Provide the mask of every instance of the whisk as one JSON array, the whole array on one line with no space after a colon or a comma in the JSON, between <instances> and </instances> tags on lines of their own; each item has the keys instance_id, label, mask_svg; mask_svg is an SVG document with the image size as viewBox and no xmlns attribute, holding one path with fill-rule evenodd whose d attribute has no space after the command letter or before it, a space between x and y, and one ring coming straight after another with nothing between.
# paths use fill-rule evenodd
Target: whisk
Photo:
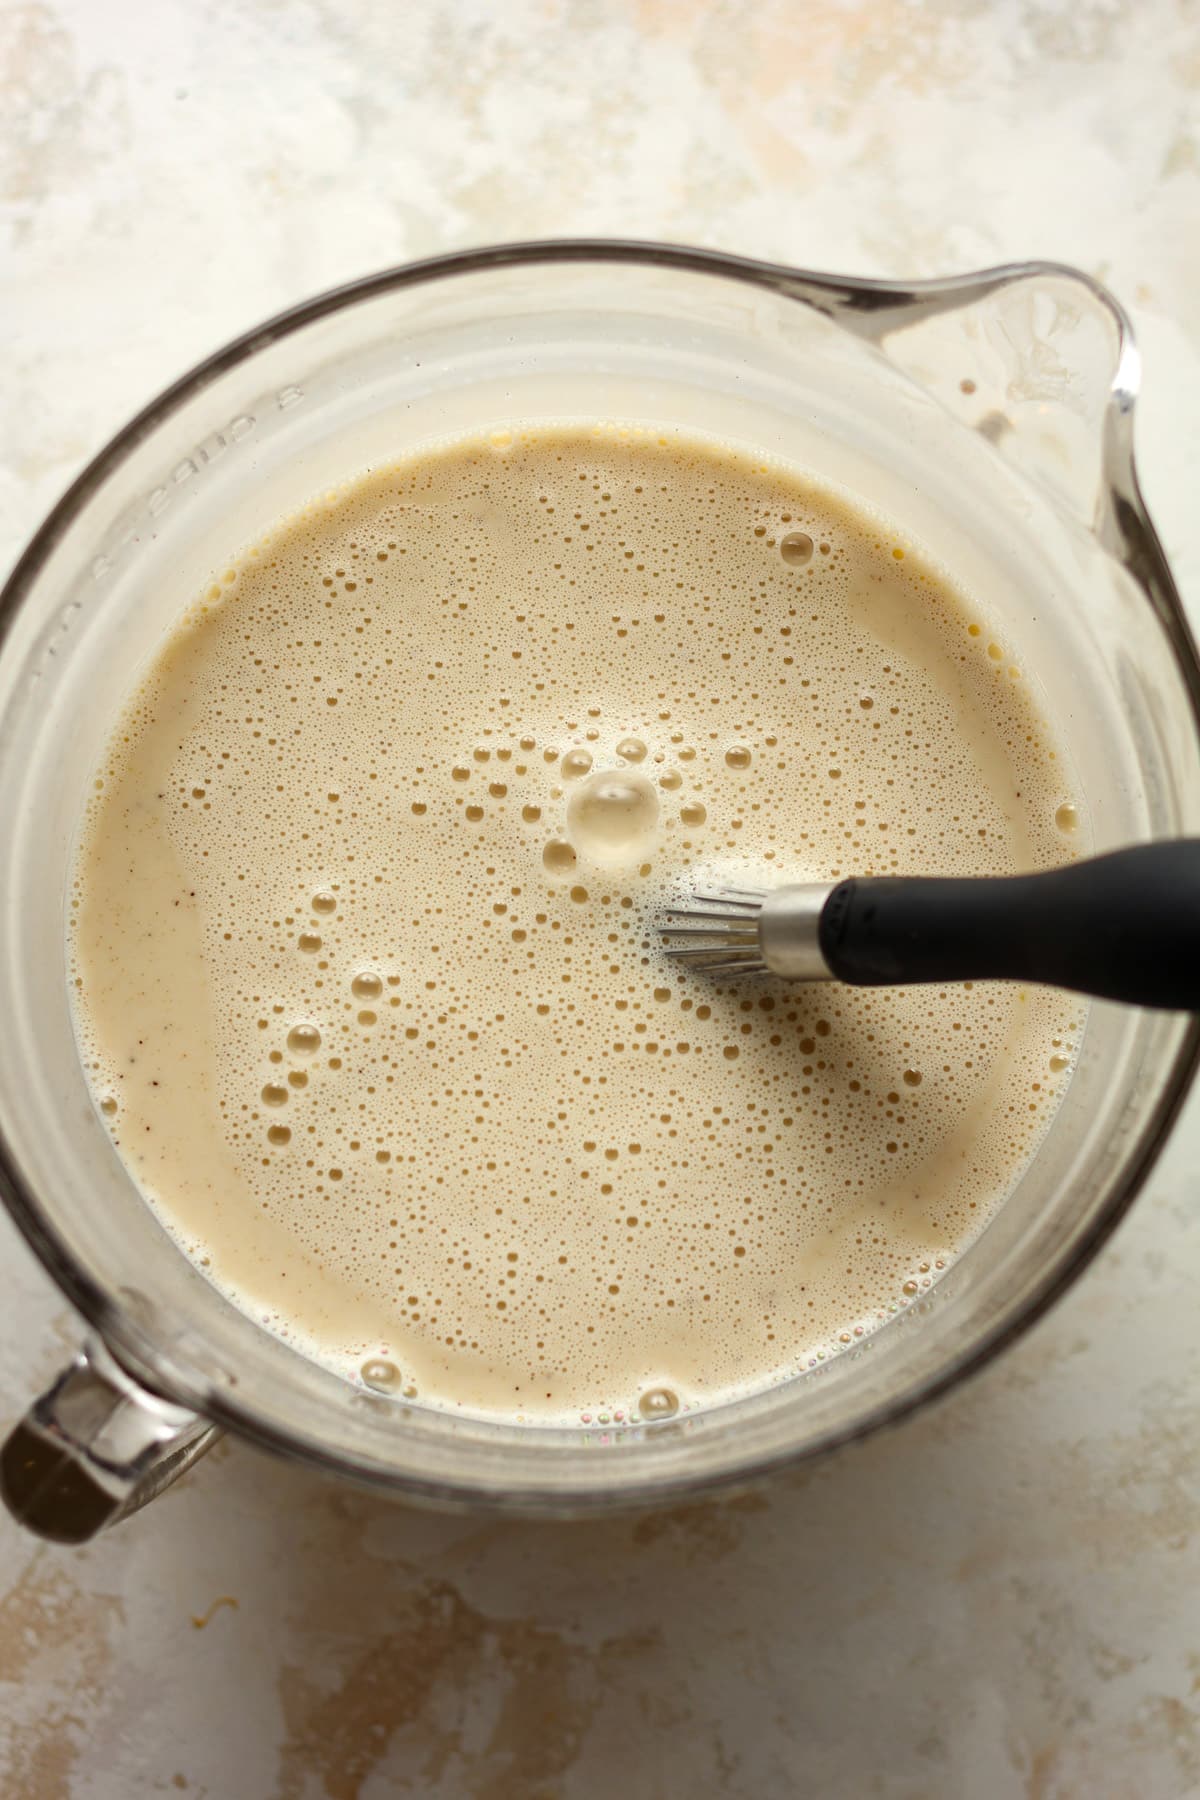
<instances>
[{"instance_id":1,"label":"whisk","mask_svg":"<svg viewBox=\"0 0 1200 1800\"><path fill-rule=\"evenodd\" d=\"M1036 874L985 878L869 877L767 888L722 886L696 893L684 904L666 909L667 954L688 969L734 979L766 973L801 981L836 979L855 986L900 985L996 978L1041 983L1146 1007L1200 1011L1200 839L1178 839L1136 846Z\"/></svg>"}]
</instances>

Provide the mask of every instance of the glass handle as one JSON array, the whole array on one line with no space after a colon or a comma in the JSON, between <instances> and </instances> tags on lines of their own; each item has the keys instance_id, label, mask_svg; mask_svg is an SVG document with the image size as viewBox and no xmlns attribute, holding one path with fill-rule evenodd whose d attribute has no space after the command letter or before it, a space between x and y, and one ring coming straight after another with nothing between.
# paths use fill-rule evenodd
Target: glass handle
<instances>
[{"instance_id":1,"label":"glass handle","mask_svg":"<svg viewBox=\"0 0 1200 1800\"><path fill-rule=\"evenodd\" d=\"M220 1435L219 1428L192 1412L144 1389L129 1376L99 1341L90 1341L10 1433L0 1453L0 1493L13 1516L34 1533L58 1543L83 1543L145 1505L195 1462Z\"/></svg>"}]
</instances>

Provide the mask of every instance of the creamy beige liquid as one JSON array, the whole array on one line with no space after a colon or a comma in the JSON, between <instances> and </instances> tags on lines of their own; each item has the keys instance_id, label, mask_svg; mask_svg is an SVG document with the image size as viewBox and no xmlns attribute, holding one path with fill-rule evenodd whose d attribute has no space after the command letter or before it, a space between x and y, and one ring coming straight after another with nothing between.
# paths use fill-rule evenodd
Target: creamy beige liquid
<instances>
[{"instance_id":1,"label":"creamy beige liquid","mask_svg":"<svg viewBox=\"0 0 1200 1800\"><path fill-rule=\"evenodd\" d=\"M651 925L665 898L714 873L769 882L887 872L1003 873L1061 862L1079 834L1062 764L1018 656L905 538L788 469L673 433L545 428L456 443L361 479L283 523L227 570L166 641L114 733L82 833L72 920L79 1038L101 1108L130 1169L191 1253L255 1317L352 1377L440 1404L534 1420L661 1416L802 1370L869 1331L927 1288L1009 1191L1048 1122L1079 1032L1079 1000L995 983L897 991L714 983L667 968Z\"/></svg>"}]
</instances>

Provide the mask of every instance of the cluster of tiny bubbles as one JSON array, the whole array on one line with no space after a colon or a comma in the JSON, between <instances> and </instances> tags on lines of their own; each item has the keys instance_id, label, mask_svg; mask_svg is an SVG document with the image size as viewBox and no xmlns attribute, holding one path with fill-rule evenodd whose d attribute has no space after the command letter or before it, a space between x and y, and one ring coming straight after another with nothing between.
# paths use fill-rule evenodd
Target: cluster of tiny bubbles
<instances>
[{"instance_id":1,"label":"cluster of tiny bubbles","mask_svg":"<svg viewBox=\"0 0 1200 1800\"><path fill-rule=\"evenodd\" d=\"M255 1306L353 1380L383 1394L419 1389L422 1403L536 1421L654 1423L813 1367L893 1316L976 1235L1038 1145L1079 1038L1078 1001L994 984L858 991L705 978L667 962L655 923L665 902L714 880L745 884L938 869L984 874L1061 863L1082 837L1065 764L997 627L983 625L920 551L877 519L787 468L677 433L610 427L529 429L448 445L350 483L287 520L185 622L129 705L90 803L92 836L123 851L80 875L75 934L79 1034L117 1143L160 1145L156 1192L171 1211L164 1060L182 1055L214 1066L213 1130L242 1187L220 1217L268 1220L305 1261L284 1271L265 1249ZM122 902L149 815L185 881L186 904L162 928L194 919L209 1004L140 1051L110 994L172 991L144 936L123 935ZM322 1279L361 1296L361 1330L330 1325Z\"/></svg>"}]
</instances>

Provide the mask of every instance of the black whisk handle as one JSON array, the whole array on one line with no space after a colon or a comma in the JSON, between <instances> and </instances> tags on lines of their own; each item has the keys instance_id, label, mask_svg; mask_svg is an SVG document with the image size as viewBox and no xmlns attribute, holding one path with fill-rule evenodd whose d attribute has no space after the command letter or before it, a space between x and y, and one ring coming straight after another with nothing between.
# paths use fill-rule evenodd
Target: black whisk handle
<instances>
[{"instance_id":1,"label":"black whisk handle","mask_svg":"<svg viewBox=\"0 0 1200 1800\"><path fill-rule=\"evenodd\" d=\"M821 952L836 978L853 985L899 985L997 978L1054 985L1105 998L1157 1008L1200 1010L1200 839L1178 839L1136 846L1045 872L1013 877L955 879L912 877L859 878L840 882L825 902L818 925Z\"/></svg>"}]
</instances>

